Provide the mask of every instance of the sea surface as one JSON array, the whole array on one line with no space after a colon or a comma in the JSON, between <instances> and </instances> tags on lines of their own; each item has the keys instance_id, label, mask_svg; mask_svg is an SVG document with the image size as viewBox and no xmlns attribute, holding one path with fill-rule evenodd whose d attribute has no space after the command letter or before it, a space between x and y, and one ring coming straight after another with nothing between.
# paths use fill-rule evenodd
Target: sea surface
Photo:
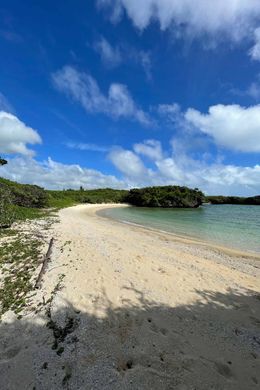
<instances>
[{"instance_id":1,"label":"sea surface","mask_svg":"<svg viewBox=\"0 0 260 390\"><path fill-rule=\"evenodd\" d=\"M122 222L136 224L151 228L169 232L182 236L193 238L240 250L260 253L260 206L234 205L204 205L196 209L169 209L128 207L124 208L109 208L98 212L98 214L104 216L118 220Z\"/></svg>"}]
</instances>

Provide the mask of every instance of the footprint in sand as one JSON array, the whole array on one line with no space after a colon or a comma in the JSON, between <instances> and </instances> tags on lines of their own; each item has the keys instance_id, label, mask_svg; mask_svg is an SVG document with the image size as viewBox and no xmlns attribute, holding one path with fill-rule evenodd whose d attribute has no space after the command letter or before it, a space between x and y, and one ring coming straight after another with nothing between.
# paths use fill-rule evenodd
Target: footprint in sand
<instances>
[{"instance_id":1,"label":"footprint in sand","mask_svg":"<svg viewBox=\"0 0 260 390\"><path fill-rule=\"evenodd\" d=\"M221 375L224 376L224 377L229 379L233 377L232 371L231 370L229 366L223 363L219 362L215 362L214 364L215 364L217 372Z\"/></svg>"},{"instance_id":2,"label":"footprint in sand","mask_svg":"<svg viewBox=\"0 0 260 390\"><path fill-rule=\"evenodd\" d=\"M20 346L15 346L13 347L12 347L8 349L0 356L0 360L3 361L3 360L8 361L8 360L13 358L20 352L21 348Z\"/></svg>"}]
</instances>

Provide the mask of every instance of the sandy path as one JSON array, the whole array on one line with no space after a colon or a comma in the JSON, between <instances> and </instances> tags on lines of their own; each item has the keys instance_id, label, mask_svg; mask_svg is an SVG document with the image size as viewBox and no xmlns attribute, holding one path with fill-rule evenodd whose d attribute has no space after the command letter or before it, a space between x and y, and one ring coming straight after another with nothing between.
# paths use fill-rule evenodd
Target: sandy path
<instances>
[{"instance_id":1,"label":"sandy path","mask_svg":"<svg viewBox=\"0 0 260 390\"><path fill-rule=\"evenodd\" d=\"M151 231L99 217L95 214L96 210L105 206L85 206L63 209L60 213L60 223L54 226L55 247L52 261L45 279L43 291L48 298L59 275L64 273L63 288L56 294L51 307L52 329L46 328L46 319L42 314L16 322L11 316L3 323L1 332L6 332L5 342L13 345L8 354L5 348L0 357L0 373L6 385L3 389L56 389L206 389L258 389L260 382L260 293L259 260L225 253L220 250L203 245L177 240L170 235ZM58 346L52 350L55 334ZM22 335L17 339L17 328Z\"/></svg>"}]
</instances>

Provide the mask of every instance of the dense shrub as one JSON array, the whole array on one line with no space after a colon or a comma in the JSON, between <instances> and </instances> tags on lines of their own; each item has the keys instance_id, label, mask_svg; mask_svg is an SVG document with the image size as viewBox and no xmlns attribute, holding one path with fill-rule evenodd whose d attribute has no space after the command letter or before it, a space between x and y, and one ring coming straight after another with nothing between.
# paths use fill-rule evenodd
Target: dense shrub
<instances>
[{"instance_id":1,"label":"dense shrub","mask_svg":"<svg viewBox=\"0 0 260 390\"><path fill-rule=\"evenodd\" d=\"M36 185L20 184L6 179L0 178L0 189L4 190L8 190L10 195L10 200L12 204L24 207L37 208L41 208L47 206L48 198L46 191L42 188Z\"/></svg>"},{"instance_id":2,"label":"dense shrub","mask_svg":"<svg viewBox=\"0 0 260 390\"><path fill-rule=\"evenodd\" d=\"M197 189L190 189L186 187L172 186L159 186L155 187L149 187L138 189L133 189L129 191L128 195L125 196L125 201L135 206L148 207L178 208L185 207L189 208L197 207L201 205L203 201L204 197L203 193Z\"/></svg>"},{"instance_id":3,"label":"dense shrub","mask_svg":"<svg viewBox=\"0 0 260 390\"><path fill-rule=\"evenodd\" d=\"M12 208L11 197L11 193L8 187L9 186L1 186L0 184L0 228L5 228L11 226L15 218L14 213Z\"/></svg>"}]
</instances>

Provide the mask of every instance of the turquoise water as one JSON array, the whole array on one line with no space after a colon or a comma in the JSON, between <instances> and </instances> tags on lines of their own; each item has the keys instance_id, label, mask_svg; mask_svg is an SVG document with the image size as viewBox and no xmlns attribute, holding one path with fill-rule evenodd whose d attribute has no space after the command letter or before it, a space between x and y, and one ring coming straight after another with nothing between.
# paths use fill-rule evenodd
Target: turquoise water
<instances>
[{"instance_id":1,"label":"turquoise water","mask_svg":"<svg viewBox=\"0 0 260 390\"><path fill-rule=\"evenodd\" d=\"M144 226L174 233L178 235L191 237L237 249L260 253L260 206L220 205L205 205L196 209L157 209L132 207L126 208L115 208L105 209L99 212L99 214L108 217L125 222L135 223Z\"/></svg>"}]
</instances>

